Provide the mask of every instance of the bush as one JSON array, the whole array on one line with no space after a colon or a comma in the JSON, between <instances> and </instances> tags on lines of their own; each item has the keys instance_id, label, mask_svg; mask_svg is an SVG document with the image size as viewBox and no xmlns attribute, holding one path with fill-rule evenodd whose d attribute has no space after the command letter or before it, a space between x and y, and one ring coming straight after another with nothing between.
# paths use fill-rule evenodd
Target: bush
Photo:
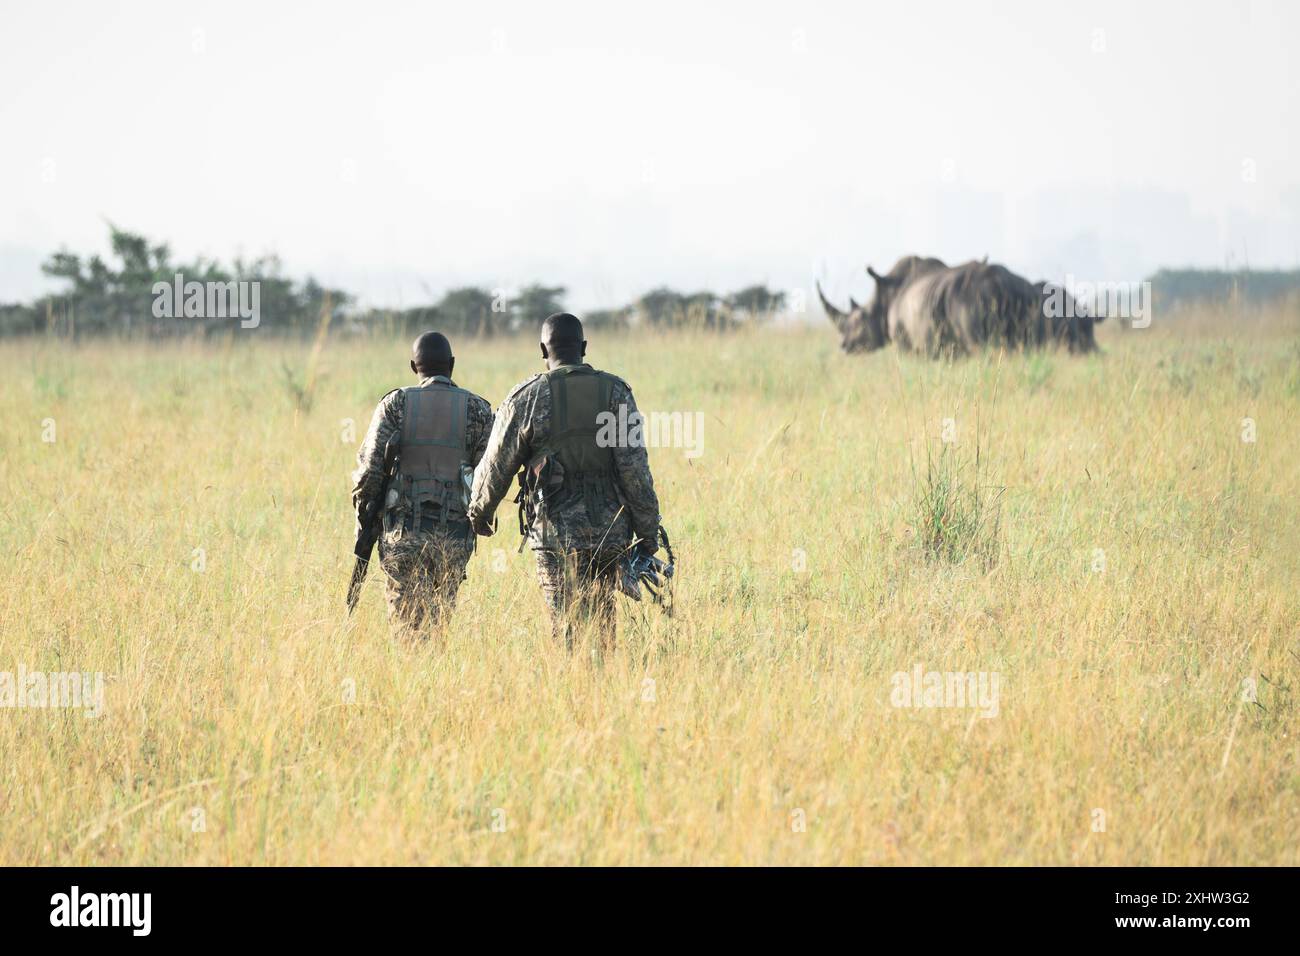
<instances>
[{"instance_id":1,"label":"bush","mask_svg":"<svg viewBox=\"0 0 1300 956\"><path fill-rule=\"evenodd\" d=\"M1000 509L1003 488L991 488L981 484L983 459L978 439L973 460L964 460L956 444L943 444L938 454L927 444L925 474L916 479L918 483L915 519L918 543L927 559L959 564L973 557L986 568L996 565L1000 550Z\"/></svg>"}]
</instances>

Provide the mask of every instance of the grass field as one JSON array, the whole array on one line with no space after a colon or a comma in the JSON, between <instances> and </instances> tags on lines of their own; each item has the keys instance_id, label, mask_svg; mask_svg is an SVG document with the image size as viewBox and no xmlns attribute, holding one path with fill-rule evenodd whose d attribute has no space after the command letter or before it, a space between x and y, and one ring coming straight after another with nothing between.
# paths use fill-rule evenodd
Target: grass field
<instances>
[{"instance_id":1,"label":"grass field","mask_svg":"<svg viewBox=\"0 0 1300 956\"><path fill-rule=\"evenodd\" d=\"M1300 678L1300 316L1243 325L1188 320L1125 333L1104 324L1097 357L994 355L948 364L885 353L843 356L830 329L593 338L590 360L630 379L643 409L705 413L703 455L655 448L650 459L680 563L674 619L622 601L619 647L601 660L552 646L529 554L516 554L513 505L503 506L499 535L482 542L445 641L415 649L389 639L379 579L370 579L353 622L342 611L352 549L348 472L376 399L408 380L404 342L248 345L242 334L215 345L0 343L0 545L0 671L103 672L103 714L45 707L0 708L0 864L617 864L1300 864L1300 771L1296 693ZM458 342L457 381L498 404L511 385L540 368L533 342ZM893 707L896 672L997 673L996 716L972 707Z\"/></svg>"}]
</instances>

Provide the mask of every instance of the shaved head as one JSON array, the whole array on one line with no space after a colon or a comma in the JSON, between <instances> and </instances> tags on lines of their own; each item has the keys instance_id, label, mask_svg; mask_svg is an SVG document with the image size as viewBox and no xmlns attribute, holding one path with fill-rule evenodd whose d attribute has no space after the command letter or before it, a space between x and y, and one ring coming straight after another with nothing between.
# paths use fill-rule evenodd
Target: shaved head
<instances>
[{"instance_id":1,"label":"shaved head","mask_svg":"<svg viewBox=\"0 0 1300 956\"><path fill-rule=\"evenodd\" d=\"M541 333L541 342L549 347L556 347L560 348L580 346L584 341L584 330L581 322L575 315L566 312L550 314L543 322Z\"/></svg>"},{"instance_id":2,"label":"shaved head","mask_svg":"<svg viewBox=\"0 0 1300 956\"><path fill-rule=\"evenodd\" d=\"M444 335L435 331L426 331L416 338L412 346L412 357L411 364L413 371L424 376L441 375L449 376L454 365L454 359L450 343Z\"/></svg>"},{"instance_id":3,"label":"shaved head","mask_svg":"<svg viewBox=\"0 0 1300 956\"><path fill-rule=\"evenodd\" d=\"M567 364L578 364L585 355L586 345L582 323L575 315L566 312L552 314L545 319L541 327L540 342L542 355L551 367Z\"/></svg>"}]
</instances>

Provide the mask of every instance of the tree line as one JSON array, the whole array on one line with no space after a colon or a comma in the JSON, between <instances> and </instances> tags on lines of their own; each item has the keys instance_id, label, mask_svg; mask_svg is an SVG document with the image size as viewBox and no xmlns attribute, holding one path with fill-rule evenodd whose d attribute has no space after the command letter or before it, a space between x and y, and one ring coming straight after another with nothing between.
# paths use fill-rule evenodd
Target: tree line
<instances>
[{"instance_id":1,"label":"tree line","mask_svg":"<svg viewBox=\"0 0 1300 956\"><path fill-rule=\"evenodd\" d=\"M64 250L52 255L40 266L44 274L63 283L61 290L29 303L0 304L0 336L44 334L75 339L103 335L150 337L205 334L238 326L231 318L205 314L179 318L159 313L159 284L171 286L179 273L187 284L258 282L260 318L258 329L270 334L314 334L324 324L353 333L409 334L432 327L452 334L488 337L535 329L547 315L565 309L566 287L533 283L512 294L472 285L447 290L435 303L404 309L362 308L348 291L324 286L310 278L298 282L285 276L278 256L234 260L229 266L207 259L179 262L168 245L110 226L110 256L81 256ZM724 296L708 292L683 293L664 287L653 289L622 308L582 312L585 325L607 329L640 325L724 330L767 320L785 307L785 294L760 284Z\"/></svg>"},{"instance_id":2,"label":"tree line","mask_svg":"<svg viewBox=\"0 0 1300 956\"><path fill-rule=\"evenodd\" d=\"M1224 270L1160 269L1150 279L1152 296L1162 309L1176 308L1185 305L1208 302L1231 305L1264 305L1300 299L1300 270Z\"/></svg>"}]
</instances>

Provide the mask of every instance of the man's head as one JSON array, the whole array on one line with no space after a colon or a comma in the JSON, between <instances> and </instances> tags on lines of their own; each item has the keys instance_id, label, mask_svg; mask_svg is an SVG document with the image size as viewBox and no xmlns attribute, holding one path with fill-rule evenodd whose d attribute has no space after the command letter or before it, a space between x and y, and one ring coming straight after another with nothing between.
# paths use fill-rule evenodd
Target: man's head
<instances>
[{"instance_id":1,"label":"man's head","mask_svg":"<svg viewBox=\"0 0 1300 956\"><path fill-rule=\"evenodd\" d=\"M556 313L547 317L542 324L540 343L542 357L552 366L578 363L585 356L586 344L582 323L577 317L569 313Z\"/></svg>"},{"instance_id":2,"label":"man's head","mask_svg":"<svg viewBox=\"0 0 1300 956\"><path fill-rule=\"evenodd\" d=\"M450 377L454 366L454 358L448 339L440 333L433 331L425 331L413 343L410 367L414 373L423 378L439 375Z\"/></svg>"}]
</instances>

